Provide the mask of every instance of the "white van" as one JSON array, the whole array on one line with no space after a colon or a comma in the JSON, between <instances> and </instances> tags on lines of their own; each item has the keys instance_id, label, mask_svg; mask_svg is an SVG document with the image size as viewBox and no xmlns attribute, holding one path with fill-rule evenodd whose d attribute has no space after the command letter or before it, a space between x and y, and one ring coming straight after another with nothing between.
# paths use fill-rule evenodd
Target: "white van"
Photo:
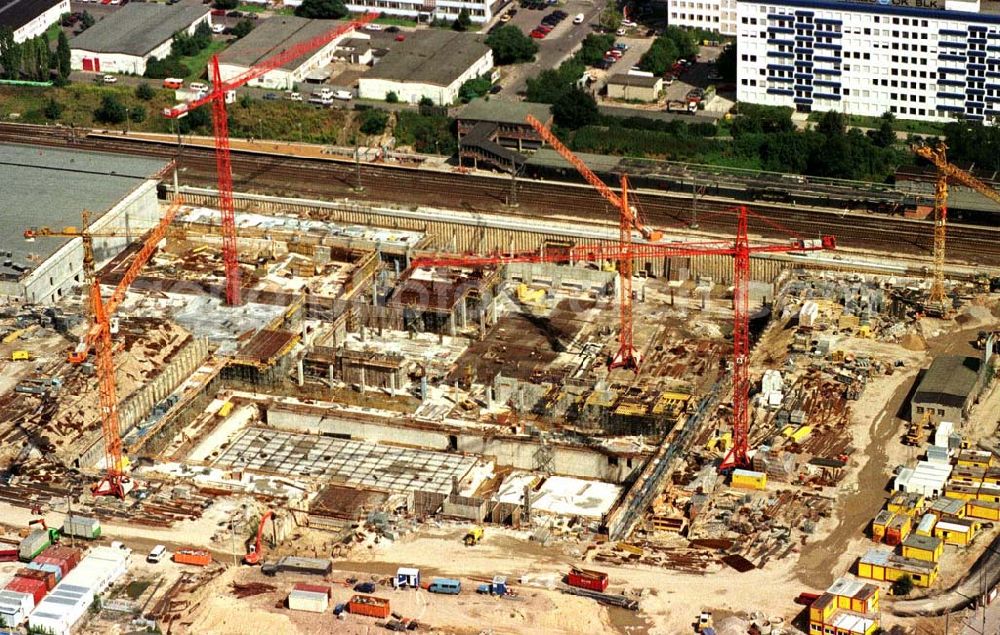
<instances>
[{"instance_id":1,"label":"white van","mask_svg":"<svg viewBox=\"0 0 1000 635\"><path fill-rule=\"evenodd\" d=\"M166 553L166 547L163 545L156 545L149 553L146 558L147 562L152 563L158 563L162 560Z\"/></svg>"},{"instance_id":2,"label":"white van","mask_svg":"<svg viewBox=\"0 0 1000 635\"><path fill-rule=\"evenodd\" d=\"M324 87L313 93L313 97L318 97L325 100L332 99L334 96L334 91L328 87Z\"/></svg>"},{"instance_id":3,"label":"white van","mask_svg":"<svg viewBox=\"0 0 1000 635\"><path fill-rule=\"evenodd\" d=\"M578 25L583 23L585 20L585 15L582 13L580 13L575 16L572 23Z\"/></svg>"},{"instance_id":4,"label":"white van","mask_svg":"<svg viewBox=\"0 0 1000 635\"><path fill-rule=\"evenodd\" d=\"M200 82L191 82L189 85L189 89L197 93L208 92L208 85L204 83Z\"/></svg>"},{"instance_id":5,"label":"white van","mask_svg":"<svg viewBox=\"0 0 1000 635\"><path fill-rule=\"evenodd\" d=\"M348 90L338 90L333 93L333 98L339 100L348 101L353 98L353 93Z\"/></svg>"}]
</instances>

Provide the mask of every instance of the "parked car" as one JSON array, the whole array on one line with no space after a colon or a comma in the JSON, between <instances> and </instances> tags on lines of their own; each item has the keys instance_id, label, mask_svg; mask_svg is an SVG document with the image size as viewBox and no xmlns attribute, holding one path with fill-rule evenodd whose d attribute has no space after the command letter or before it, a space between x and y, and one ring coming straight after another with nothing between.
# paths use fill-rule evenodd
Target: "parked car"
<instances>
[{"instance_id":1,"label":"parked car","mask_svg":"<svg viewBox=\"0 0 1000 635\"><path fill-rule=\"evenodd\" d=\"M362 593L369 594L374 593L376 589L376 585L372 582L360 582L353 587L353 590L358 593Z\"/></svg>"},{"instance_id":2,"label":"parked car","mask_svg":"<svg viewBox=\"0 0 1000 635\"><path fill-rule=\"evenodd\" d=\"M164 88L173 89L181 89L183 86L183 79L177 78L165 78L162 84Z\"/></svg>"},{"instance_id":3,"label":"parked car","mask_svg":"<svg viewBox=\"0 0 1000 635\"><path fill-rule=\"evenodd\" d=\"M213 24L211 29L214 34L222 34L226 30L226 26L223 24Z\"/></svg>"},{"instance_id":4,"label":"parked car","mask_svg":"<svg viewBox=\"0 0 1000 635\"><path fill-rule=\"evenodd\" d=\"M339 100L348 101L353 98L353 93L348 90L338 90L333 93L333 98Z\"/></svg>"},{"instance_id":5,"label":"parked car","mask_svg":"<svg viewBox=\"0 0 1000 635\"><path fill-rule=\"evenodd\" d=\"M501 16L499 21L502 23L506 23L510 21L512 19L512 15L509 13L507 13Z\"/></svg>"},{"instance_id":6,"label":"parked car","mask_svg":"<svg viewBox=\"0 0 1000 635\"><path fill-rule=\"evenodd\" d=\"M575 17L574 16L573 23L577 25L582 24L585 20L585 16L583 13L579 13Z\"/></svg>"},{"instance_id":7,"label":"parked car","mask_svg":"<svg viewBox=\"0 0 1000 635\"><path fill-rule=\"evenodd\" d=\"M620 50L612 49L605 52L605 57L612 57L616 60L620 60L623 56L623 54Z\"/></svg>"},{"instance_id":8,"label":"parked car","mask_svg":"<svg viewBox=\"0 0 1000 635\"><path fill-rule=\"evenodd\" d=\"M103 83L108 84L113 84L117 82L117 77L113 75L107 74L105 74L102 79Z\"/></svg>"},{"instance_id":9,"label":"parked car","mask_svg":"<svg viewBox=\"0 0 1000 635\"><path fill-rule=\"evenodd\" d=\"M616 42L613 47L615 50L619 50L623 52L629 50L630 46L627 44L619 42Z\"/></svg>"},{"instance_id":10,"label":"parked car","mask_svg":"<svg viewBox=\"0 0 1000 635\"><path fill-rule=\"evenodd\" d=\"M384 27L381 24L370 23L362 27L366 30L373 31L382 31Z\"/></svg>"},{"instance_id":11,"label":"parked car","mask_svg":"<svg viewBox=\"0 0 1000 635\"><path fill-rule=\"evenodd\" d=\"M263 99L269 101L279 100L279 97L277 94L269 92L264 94Z\"/></svg>"},{"instance_id":12,"label":"parked car","mask_svg":"<svg viewBox=\"0 0 1000 635\"><path fill-rule=\"evenodd\" d=\"M398 42L402 42L405 41L406 37L404 34L397 34L394 39Z\"/></svg>"},{"instance_id":13,"label":"parked car","mask_svg":"<svg viewBox=\"0 0 1000 635\"><path fill-rule=\"evenodd\" d=\"M286 98L292 101L296 101L300 102L303 101L302 95L298 92L289 92Z\"/></svg>"},{"instance_id":14,"label":"parked car","mask_svg":"<svg viewBox=\"0 0 1000 635\"><path fill-rule=\"evenodd\" d=\"M385 28L385 32L390 33L396 33L400 32L401 29L397 26L393 25L391 25Z\"/></svg>"},{"instance_id":15,"label":"parked car","mask_svg":"<svg viewBox=\"0 0 1000 635\"><path fill-rule=\"evenodd\" d=\"M532 31L529 35L531 38L538 39L544 39L548 33L540 31L536 29Z\"/></svg>"},{"instance_id":16,"label":"parked car","mask_svg":"<svg viewBox=\"0 0 1000 635\"><path fill-rule=\"evenodd\" d=\"M626 35L627 31L628 30L624 27L619 27L621 28L617 29L616 34L618 36L622 36Z\"/></svg>"},{"instance_id":17,"label":"parked car","mask_svg":"<svg viewBox=\"0 0 1000 635\"><path fill-rule=\"evenodd\" d=\"M489 94L493 95L497 94L501 92L503 87L499 84L495 84L489 89Z\"/></svg>"}]
</instances>

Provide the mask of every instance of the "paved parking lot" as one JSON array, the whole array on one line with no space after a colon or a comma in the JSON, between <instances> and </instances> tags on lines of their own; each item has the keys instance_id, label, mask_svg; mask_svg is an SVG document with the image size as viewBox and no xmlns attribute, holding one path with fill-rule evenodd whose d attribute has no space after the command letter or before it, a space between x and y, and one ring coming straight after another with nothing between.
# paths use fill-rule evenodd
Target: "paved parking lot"
<instances>
[{"instance_id":1,"label":"paved parking lot","mask_svg":"<svg viewBox=\"0 0 1000 635\"><path fill-rule=\"evenodd\" d=\"M540 47L534 63L514 65L502 68L504 75L501 81L503 89L499 96L503 98L515 99L520 97L525 89L527 78L537 75L544 68L555 68L572 54L586 35L593 32L603 5L589 0L569 0L565 2L550 6L543 10L522 9L516 2L509 5L518 12L508 24L516 26L527 35L539 24L543 18L559 8L570 15L543 39L535 40ZM585 16L585 23L578 25L573 24L573 17L582 12Z\"/></svg>"}]
</instances>

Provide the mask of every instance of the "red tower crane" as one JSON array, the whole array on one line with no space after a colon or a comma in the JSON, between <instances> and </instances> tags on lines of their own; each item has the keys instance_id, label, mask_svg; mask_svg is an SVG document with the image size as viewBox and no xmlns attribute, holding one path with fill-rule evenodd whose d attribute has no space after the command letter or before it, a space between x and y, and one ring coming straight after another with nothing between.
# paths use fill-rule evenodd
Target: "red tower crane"
<instances>
[{"instance_id":1,"label":"red tower crane","mask_svg":"<svg viewBox=\"0 0 1000 635\"><path fill-rule=\"evenodd\" d=\"M744 467L750 464L748 452L749 412L749 264L751 254L776 253L800 253L836 248L836 239L830 235L813 240L794 239L790 244L750 246L748 236L748 218L751 212L745 207L739 207L735 242L725 240L637 244L585 245L562 249L549 248L542 252L478 255L452 255L424 254L411 261L411 267L481 267L512 263L566 262L610 260L623 262L638 258L646 259L711 255L730 255L734 257L733 400L733 447L722 463L722 469ZM627 201L627 193L622 198Z\"/></svg>"},{"instance_id":2,"label":"red tower crane","mask_svg":"<svg viewBox=\"0 0 1000 635\"><path fill-rule=\"evenodd\" d=\"M557 138L545 125L532 115L527 115L525 121L531 125L547 143L565 159L613 206L619 210L620 242L622 257L618 264L621 291L619 307L620 318L619 347L609 364L610 368L625 368L639 372L639 355L634 346L633 337L632 292L633 258L629 257L633 229L639 232L647 241L656 242L662 238L662 233L647 227L641 222L635 207L628 203L628 183L626 174L621 176L621 197L612 191L589 167Z\"/></svg>"},{"instance_id":3,"label":"red tower crane","mask_svg":"<svg viewBox=\"0 0 1000 635\"><path fill-rule=\"evenodd\" d=\"M226 277L226 301L229 306L238 306L242 303L238 263L231 162L226 105L226 94L304 55L324 46L338 37L377 18L379 14L369 13L356 20L341 25L325 33L283 50L225 82L221 78L218 56L214 55L211 60L212 78L212 88L207 94L195 100L164 109L164 117L179 118L196 108L211 102L216 155L219 201L222 218L223 255Z\"/></svg>"}]
</instances>

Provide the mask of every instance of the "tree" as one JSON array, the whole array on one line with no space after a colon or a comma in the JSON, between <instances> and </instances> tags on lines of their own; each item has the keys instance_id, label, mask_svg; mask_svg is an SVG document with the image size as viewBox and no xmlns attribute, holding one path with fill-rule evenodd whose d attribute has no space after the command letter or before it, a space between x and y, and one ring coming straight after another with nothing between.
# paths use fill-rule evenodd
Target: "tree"
<instances>
[{"instance_id":1,"label":"tree","mask_svg":"<svg viewBox=\"0 0 1000 635\"><path fill-rule=\"evenodd\" d=\"M128 112L126 107L115 94L105 94L102 98L101 104L94 112L94 116L95 120L102 123L117 124L125 121Z\"/></svg>"},{"instance_id":2,"label":"tree","mask_svg":"<svg viewBox=\"0 0 1000 635\"><path fill-rule=\"evenodd\" d=\"M188 116L176 120L178 123L181 134L186 134L193 131L206 130L211 124L212 120L209 108L205 106L201 106L189 112Z\"/></svg>"},{"instance_id":3,"label":"tree","mask_svg":"<svg viewBox=\"0 0 1000 635\"><path fill-rule=\"evenodd\" d=\"M8 79L18 79L21 66L22 52L22 48L20 44L14 41L14 37L13 30L8 26L2 26L0 29L0 64L3 68L3 78Z\"/></svg>"},{"instance_id":4,"label":"tree","mask_svg":"<svg viewBox=\"0 0 1000 635\"><path fill-rule=\"evenodd\" d=\"M891 587L893 595L902 596L908 595L913 589L913 581L909 574L903 574L901 577L894 581Z\"/></svg>"},{"instance_id":5,"label":"tree","mask_svg":"<svg viewBox=\"0 0 1000 635\"><path fill-rule=\"evenodd\" d=\"M639 66L641 70L653 73L654 75L661 76L669 70L674 63L679 58L679 53L676 45L672 39L666 36L659 36L653 43L640 59Z\"/></svg>"},{"instance_id":6,"label":"tree","mask_svg":"<svg viewBox=\"0 0 1000 635\"><path fill-rule=\"evenodd\" d=\"M698 46L692 33L686 30L676 26L668 26L665 31L664 37L672 41L676 48L678 57L689 59L698 53Z\"/></svg>"},{"instance_id":7,"label":"tree","mask_svg":"<svg viewBox=\"0 0 1000 635\"><path fill-rule=\"evenodd\" d=\"M512 25L506 25L495 31L486 38L485 42L493 51L495 63L502 65L532 61L538 50L538 44L522 32L520 28Z\"/></svg>"},{"instance_id":8,"label":"tree","mask_svg":"<svg viewBox=\"0 0 1000 635\"><path fill-rule=\"evenodd\" d=\"M386 112L375 108L371 108L362 112L360 131L365 134L374 135L383 133L388 122L389 116Z\"/></svg>"},{"instance_id":9,"label":"tree","mask_svg":"<svg viewBox=\"0 0 1000 635\"><path fill-rule=\"evenodd\" d=\"M868 133L869 137L875 145L881 148L890 148L896 143L896 136L893 124L895 118L893 114L887 111L881 117L880 123L878 128Z\"/></svg>"},{"instance_id":10,"label":"tree","mask_svg":"<svg viewBox=\"0 0 1000 635\"><path fill-rule=\"evenodd\" d=\"M388 91L384 100L388 103L398 103L399 99L398 94L394 91Z\"/></svg>"},{"instance_id":11,"label":"tree","mask_svg":"<svg viewBox=\"0 0 1000 635\"><path fill-rule=\"evenodd\" d=\"M146 118L147 112L144 106L136 106L128 109L128 113L129 117L133 123L139 123L143 122Z\"/></svg>"},{"instance_id":12,"label":"tree","mask_svg":"<svg viewBox=\"0 0 1000 635\"><path fill-rule=\"evenodd\" d=\"M344 17L348 14L348 10L342 0L303 0L302 4L295 9L295 15L300 17L316 19L339 19Z\"/></svg>"},{"instance_id":13,"label":"tree","mask_svg":"<svg viewBox=\"0 0 1000 635\"><path fill-rule=\"evenodd\" d=\"M818 123L816 128L818 132L826 137L840 136L845 134L846 130L846 120L844 115L837 111L828 111L823 113Z\"/></svg>"},{"instance_id":14,"label":"tree","mask_svg":"<svg viewBox=\"0 0 1000 635\"><path fill-rule=\"evenodd\" d=\"M80 30L85 30L93 26L97 22L89 12L84 11L81 16L80 22L82 29Z\"/></svg>"},{"instance_id":15,"label":"tree","mask_svg":"<svg viewBox=\"0 0 1000 635\"><path fill-rule=\"evenodd\" d=\"M719 74L725 82L735 82L737 78L737 46L734 42L726 45L716 62L716 67Z\"/></svg>"},{"instance_id":16,"label":"tree","mask_svg":"<svg viewBox=\"0 0 1000 635\"><path fill-rule=\"evenodd\" d=\"M135 90L135 96L142 101L150 101L155 95L155 91L152 86L146 83L140 83Z\"/></svg>"},{"instance_id":17,"label":"tree","mask_svg":"<svg viewBox=\"0 0 1000 635\"><path fill-rule=\"evenodd\" d=\"M71 53L68 38L64 31L60 30L58 34L57 48L55 56L57 61L57 68L59 76L63 79L67 79L71 71Z\"/></svg>"},{"instance_id":18,"label":"tree","mask_svg":"<svg viewBox=\"0 0 1000 635\"><path fill-rule=\"evenodd\" d=\"M488 75L485 75L480 77L468 80L462 84L459 90L458 95L459 100L463 103L467 103L472 100L487 94L492 85Z\"/></svg>"},{"instance_id":19,"label":"tree","mask_svg":"<svg viewBox=\"0 0 1000 635\"><path fill-rule=\"evenodd\" d=\"M432 99L426 96L422 96L418 103L420 107L432 107L435 105Z\"/></svg>"},{"instance_id":20,"label":"tree","mask_svg":"<svg viewBox=\"0 0 1000 635\"><path fill-rule=\"evenodd\" d=\"M152 56L147 62L144 77L156 79L162 79L170 77L186 77L191 71L175 57L169 56L162 60Z\"/></svg>"},{"instance_id":21,"label":"tree","mask_svg":"<svg viewBox=\"0 0 1000 635\"><path fill-rule=\"evenodd\" d=\"M255 28L255 21L248 19L243 19L238 22L236 26L232 28L231 32L237 39L241 39L250 33Z\"/></svg>"},{"instance_id":22,"label":"tree","mask_svg":"<svg viewBox=\"0 0 1000 635\"><path fill-rule=\"evenodd\" d=\"M237 8L239 4L239 0L215 0L213 3L213 7L217 9L229 11Z\"/></svg>"},{"instance_id":23,"label":"tree","mask_svg":"<svg viewBox=\"0 0 1000 635\"><path fill-rule=\"evenodd\" d=\"M463 32L468 31L472 24L470 16L467 10L463 8L460 11L458 16L451 26L452 29L456 31Z\"/></svg>"},{"instance_id":24,"label":"tree","mask_svg":"<svg viewBox=\"0 0 1000 635\"><path fill-rule=\"evenodd\" d=\"M58 120L60 117L64 109L62 105L55 100L54 98L50 97L43 110L43 113L46 118L50 120Z\"/></svg>"},{"instance_id":25,"label":"tree","mask_svg":"<svg viewBox=\"0 0 1000 635\"><path fill-rule=\"evenodd\" d=\"M526 95L527 101L543 103L554 103L565 93L575 87L585 71L585 66L577 60L572 58L565 61L556 69L545 69L536 77L527 79Z\"/></svg>"},{"instance_id":26,"label":"tree","mask_svg":"<svg viewBox=\"0 0 1000 635\"><path fill-rule=\"evenodd\" d=\"M208 21L201 21L196 27L192 37L199 50L202 50L210 44L212 40L212 34L211 27Z\"/></svg>"},{"instance_id":27,"label":"tree","mask_svg":"<svg viewBox=\"0 0 1000 635\"><path fill-rule=\"evenodd\" d=\"M582 63L589 66L596 65L603 58L605 54L614 44L615 36L608 34L588 34L582 42L580 50L575 54L575 58Z\"/></svg>"},{"instance_id":28,"label":"tree","mask_svg":"<svg viewBox=\"0 0 1000 635\"><path fill-rule=\"evenodd\" d=\"M552 104L552 113L556 124L571 129L575 129L595 123L601 118L595 99L589 94L574 86Z\"/></svg>"},{"instance_id":29,"label":"tree","mask_svg":"<svg viewBox=\"0 0 1000 635\"><path fill-rule=\"evenodd\" d=\"M623 18L621 13L618 9L615 0L608 0L600 15L599 20L600 27L607 32L612 33L616 32L620 27Z\"/></svg>"}]
</instances>

